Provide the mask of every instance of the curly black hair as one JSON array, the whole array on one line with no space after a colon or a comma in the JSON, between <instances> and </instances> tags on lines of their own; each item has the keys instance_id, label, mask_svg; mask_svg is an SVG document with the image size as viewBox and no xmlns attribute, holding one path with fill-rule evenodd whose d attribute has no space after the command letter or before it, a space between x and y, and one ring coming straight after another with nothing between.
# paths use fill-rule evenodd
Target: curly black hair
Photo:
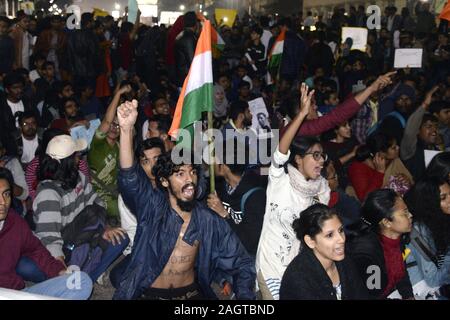
<instances>
[{"instance_id":1,"label":"curly black hair","mask_svg":"<svg viewBox=\"0 0 450 320\"><path fill-rule=\"evenodd\" d=\"M193 154L189 150L189 157L190 161L188 161L181 163L174 163L171 157L171 153L167 152L159 156L157 162L152 170L152 174L154 175L157 185L162 191L166 188L162 186L162 179L170 180L169 179L174 173L178 172L183 165L192 165L194 169L198 172L200 172L200 166L196 164L193 158Z\"/></svg>"}]
</instances>

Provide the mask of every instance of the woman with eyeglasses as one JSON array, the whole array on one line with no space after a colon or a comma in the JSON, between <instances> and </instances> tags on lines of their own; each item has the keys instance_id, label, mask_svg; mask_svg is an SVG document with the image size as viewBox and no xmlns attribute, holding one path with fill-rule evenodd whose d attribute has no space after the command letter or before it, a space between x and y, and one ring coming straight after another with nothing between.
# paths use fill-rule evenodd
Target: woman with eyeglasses
<instances>
[{"instance_id":1,"label":"woman with eyeglasses","mask_svg":"<svg viewBox=\"0 0 450 320\"><path fill-rule=\"evenodd\" d=\"M269 180L267 192L266 210L256 258L256 268L259 286L263 299L279 299L279 292L282 276L287 266L300 251L300 242L297 238L292 227L292 222L300 216L300 212L317 202L328 204L330 196L330 189L326 180L320 174L327 157L318 140L311 137L301 137L292 142L300 126L310 111L313 90L308 95L308 87L302 83L301 90L301 104L300 111L282 137L278 147L274 154L273 160L269 172Z\"/></svg>"},{"instance_id":2,"label":"woman with eyeglasses","mask_svg":"<svg viewBox=\"0 0 450 320\"><path fill-rule=\"evenodd\" d=\"M380 132L378 132L368 137L366 144L358 148L355 161L350 166L348 172L349 180L359 200L363 202L367 194L374 190L382 188L389 188L401 194L405 193L409 190L413 183L413 177L399 158L399 147L395 138Z\"/></svg>"},{"instance_id":3,"label":"woman with eyeglasses","mask_svg":"<svg viewBox=\"0 0 450 320\"><path fill-rule=\"evenodd\" d=\"M414 299L412 287L408 274L403 256L405 249L405 242L403 236L411 231L412 225L412 216L402 198L394 191L390 189L381 189L370 192L361 209L362 221L347 228L347 251L356 264L363 282L367 287L370 296L375 299L384 299L397 289L402 299Z\"/></svg>"},{"instance_id":4,"label":"woman with eyeglasses","mask_svg":"<svg viewBox=\"0 0 450 320\"><path fill-rule=\"evenodd\" d=\"M435 298L440 295L450 300L450 190L450 186L447 179L436 177L427 177L419 181L405 196L405 200L414 216L414 220L413 229L410 235L411 242L408 246L411 252L406 261L409 267L408 271L411 281L414 285L415 292L425 299L429 293ZM432 293L437 291L437 295Z\"/></svg>"}]
</instances>

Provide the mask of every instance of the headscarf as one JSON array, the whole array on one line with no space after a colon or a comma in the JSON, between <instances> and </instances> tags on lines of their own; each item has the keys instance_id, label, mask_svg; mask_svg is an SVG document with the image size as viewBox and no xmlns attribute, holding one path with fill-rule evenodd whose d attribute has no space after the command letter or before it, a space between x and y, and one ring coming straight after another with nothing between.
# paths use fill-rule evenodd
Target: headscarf
<instances>
[{"instance_id":1,"label":"headscarf","mask_svg":"<svg viewBox=\"0 0 450 320\"><path fill-rule=\"evenodd\" d=\"M225 92L222 86L218 85L214 85L214 108L213 113L216 118L221 118L226 116L228 111L228 100L227 100ZM219 102L216 98L216 94L221 92L223 94L224 98L222 102Z\"/></svg>"}]
</instances>

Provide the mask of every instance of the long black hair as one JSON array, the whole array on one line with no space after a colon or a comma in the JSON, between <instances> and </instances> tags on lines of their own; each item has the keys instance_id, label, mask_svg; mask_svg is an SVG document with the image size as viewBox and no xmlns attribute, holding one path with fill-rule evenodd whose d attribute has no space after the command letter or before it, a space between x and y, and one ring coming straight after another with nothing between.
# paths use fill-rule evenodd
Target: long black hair
<instances>
[{"instance_id":1,"label":"long black hair","mask_svg":"<svg viewBox=\"0 0 450 320\"><path fill-rule=\"evenodd\" d=\"M347 227L346 230L350 241L360 236L362 236L370 232L380 233L380 223L384 218L392 222L395 204L399 196L396 192L391 189L379 189L369 193L361 208L361 220Z\"/></svg>"},{"instance_id":2,"label":"long black hair","mask_svg":"<svg viewBox=\"0 0 450 320\"><path fill-rule=\"evenodd\" d=\"M426 177L436 177L441 178L447 180L450 184L450 152L442 152L444 153L440 153L433 158L428 167L425 174Z\"/></svg>"},{"instance_id":3,"label":"long black hair","mask_svg":"<svg viewBox=\"0 0 450 320\"><path fill-rule=\"evenodd\" d=\"M377 152L386 152L393 144L396 140L394 137L381 132L376 132L369 136L367 140L365 145L360 146L357 150L356 155L356 160L362 162L369 158L373 158Z\"/></svg>"},{"instance_id":4,"label":"long black hair","mask_svg":"<svg viewBox=\"0 0 450 320\"><path fill-rule=\"evenodd\" d=\"M66 158L59 161L52 158L46 154L40 158L38 177L38 181L50 180L57 181L62 183L62 188L66 190L71 190L75 188L77 184L79 176L78 167L75 158L75 153L70 156Z\"/></svg>"},{"instance_id":5,"label":"long black hair","mask_svg":"<svg viewBox=\"0 0 450 320\"><path fill-rule=\"evenodd\" d=\"M415 222L422 223L429 229L432 235L438 254L445 254L450 246L450 216L443 212L440 203L440 187L445 184L448 183L447 180L439 177L426 177L417 182L409 192L405 196L405 201L413 216Z\"/></svg>"},{"instance_id":6,"label":"long black hair","mask_svg":"<svg viewBox=\"0 0 450 320\"><path fill-rule=\"evenodd\" d=\"M292 142L292 143L290 147L291 154L287 163L290 164L296 168L297 168L297 165L295 161L295 156L298 155L303 158L306 154L313 146L317 144L320 145L320 142L318 138L310 136L302 136L297 138Z\"/></svg>"}]
</instances>

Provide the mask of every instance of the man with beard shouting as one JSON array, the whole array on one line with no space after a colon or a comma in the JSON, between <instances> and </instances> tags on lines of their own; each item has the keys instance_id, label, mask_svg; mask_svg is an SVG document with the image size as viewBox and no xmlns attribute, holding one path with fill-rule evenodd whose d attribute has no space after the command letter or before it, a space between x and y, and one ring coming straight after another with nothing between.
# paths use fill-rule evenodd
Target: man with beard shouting
<instances>
[{"instance_id":1,"label":"man with beard shouting","mask_svg":"<svg viewBox=\"0 0 450 320\"><path fill-rule=\"evenodd\" d=\"M158 187L154 188L142 168L134 160L132 148L134 126L137 116L137 100L123 103L118 109L118 121L120 128L120 170L118 178L119 189L125 203L136 214L138 225L130 264L120 280L119 287L113 299L218 299L211 287L211 282L226 278L232 280L232 286L238 299L255 299L254 287L255 281L255 271L254 264L242 244L226 222L203 204L197 201L195 196L198 182L197 167L191 163L174 163L169 154L160 155L153 171Z\"/></svg>"}]
</instances>

